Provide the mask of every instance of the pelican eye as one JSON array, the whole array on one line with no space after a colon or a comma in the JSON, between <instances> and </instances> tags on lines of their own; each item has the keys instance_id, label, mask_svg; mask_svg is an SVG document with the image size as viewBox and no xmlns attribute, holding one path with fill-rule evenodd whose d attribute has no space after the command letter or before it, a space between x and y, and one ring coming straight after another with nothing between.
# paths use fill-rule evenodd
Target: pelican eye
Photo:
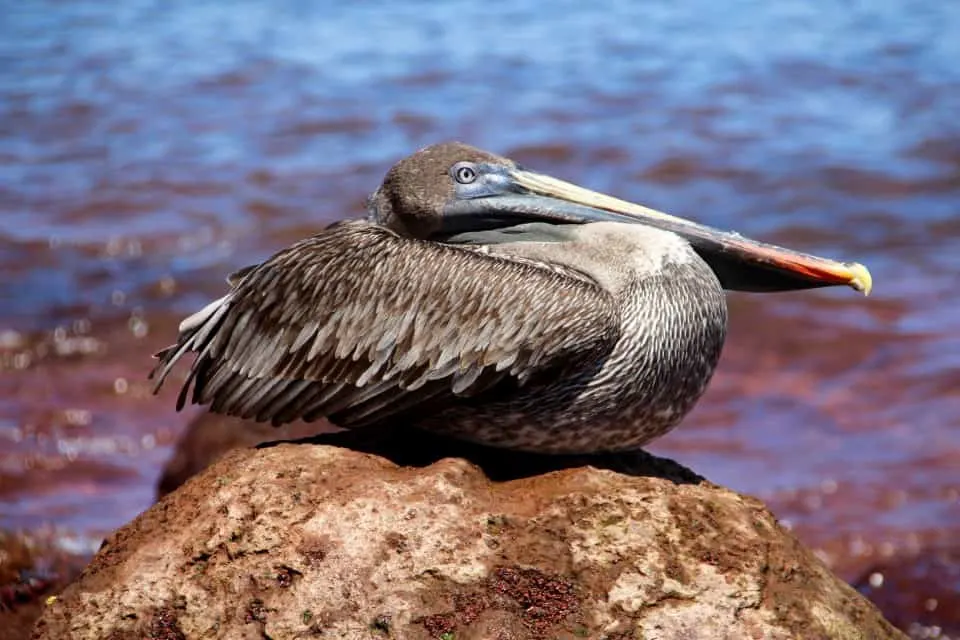
<instances>
[{"instance_id":1,"label":"pelican eye","mask_svg":"<svg viewBox=\"0 0 960 640\"><path fill-rule=\"evenodd\" d=\"M472 166L465 164L461 164L453 167L453 174L458 183L465 184L469 184L475 181L477 177L477 172Z\"/></svg>"}]
</instances>

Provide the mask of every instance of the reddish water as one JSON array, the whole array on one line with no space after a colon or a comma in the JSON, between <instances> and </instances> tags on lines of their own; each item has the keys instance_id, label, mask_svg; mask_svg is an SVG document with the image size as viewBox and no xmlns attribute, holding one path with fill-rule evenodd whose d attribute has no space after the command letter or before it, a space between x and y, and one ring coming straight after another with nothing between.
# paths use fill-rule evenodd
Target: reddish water
<instances>
[{"instance_id":1,"label":"reddish water","mask_svg":"<svg viewBox=\"0 0 960 640\"><path fill-rule=\"evenodd\" d=\"M501 13L482 3L370 3L327 10L305 3L34 2L7 9L0 25L0 506L0 529L55 529L65 542L84 548L152 503L155 477L191 414L174 414L171 394L151 398L145 380L152 352L171 340L179 318L223 290L223 276L336 219L361 213L362 201L392 161L424 144L454 137L510 155L529 166L711 224L817 253L865 262L875 274L875 294L865 300L848 291L732 296L732 329L721 367L705 399L682 427L652 447L718 482L761 497L849 580L883 560L909 563L926 549L960 546L960 231L960 12L950 3L860 5L791 1L776 3L607 3L604 9L519 2Z\"/></svg>"}]
</instances>

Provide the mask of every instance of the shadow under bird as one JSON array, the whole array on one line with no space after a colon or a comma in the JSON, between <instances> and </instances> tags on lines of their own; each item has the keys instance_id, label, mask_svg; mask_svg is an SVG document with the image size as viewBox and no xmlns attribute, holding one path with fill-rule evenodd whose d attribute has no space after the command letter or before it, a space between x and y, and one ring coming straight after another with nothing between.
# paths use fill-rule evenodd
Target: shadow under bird
<instances>
[{"instance_id":1,"label":"shadow under bird","mask_svg":"<svg viewBox=\"0 0 960 640\"><path fill-rule=\"evenodd\" d=\"M777 291L844 285L869 294L872 278L863 264L832 261L755 241L601 194L521 167L511 160L457 142L425 147L393 166L368 202L368 219L337 223L228 278L230 292L180 323L178 342L157 354L156 391L184 354L197 352L176 406L180 410L188 398L217 412L277 424L325 417L340 427L409 425L488 445L544 453L586 453L635 449L672 429L701 397L718 362L728 323L724 290Z\"/></svg>"}]
</instances>

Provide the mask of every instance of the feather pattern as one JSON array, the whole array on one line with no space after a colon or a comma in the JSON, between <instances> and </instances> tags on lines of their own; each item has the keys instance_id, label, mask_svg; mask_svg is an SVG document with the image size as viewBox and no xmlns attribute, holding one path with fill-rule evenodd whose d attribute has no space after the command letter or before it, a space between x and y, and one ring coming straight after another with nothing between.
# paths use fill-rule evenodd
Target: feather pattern
<instances>
[{"instance_id":1,"label":"feather pattern","mask_svg":"<svg viewBox=\"0 0 960 640\"><path fill-rule=\"evenodd\" d=\"M477 247L455 246L408 238L368 221L340 222L229 278L231 292L182 322L177 343L157 354L160 361L152 374L159 389L177 362L189 352L197 354L178 400L178 409L184 405L192 387L192 402L211 405L218 412L281 424L301 418L330 417L343 427L379 421L426 402L442 407L482 393L508 377L521 385L533 376L565 363L603 358L618 340L620 317L610 293L581 272L531 260L489 253Z\"/></svg>"}]
</instances>

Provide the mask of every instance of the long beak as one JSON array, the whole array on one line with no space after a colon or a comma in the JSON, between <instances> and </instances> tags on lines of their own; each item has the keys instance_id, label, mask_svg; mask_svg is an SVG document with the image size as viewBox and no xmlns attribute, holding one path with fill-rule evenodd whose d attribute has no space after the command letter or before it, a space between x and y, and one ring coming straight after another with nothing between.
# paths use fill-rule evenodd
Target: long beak
<instances>
[{"instance_id":1,"label":"long beak","mask_svg":"<svg viewBox=\"0 0 960 640\"><path fill-rule=\"evenodd\" d=\"M577 222L612 221L644 224L672 232L686 239L717 274L726 289L752 291L773 291L844 285L868 295L872 287L872 278L868 269L860 263L835 261L752 240L732 232L725 232L633 203L595 192L549 176L519 169L510 169L507 176L520 190L522 195L508 195L504 199L517 201L529 195L544 200L537 204L531 203L519 207L530 213L536 208L536 216L558 222Z\"/></svg>"}]
</instances>

